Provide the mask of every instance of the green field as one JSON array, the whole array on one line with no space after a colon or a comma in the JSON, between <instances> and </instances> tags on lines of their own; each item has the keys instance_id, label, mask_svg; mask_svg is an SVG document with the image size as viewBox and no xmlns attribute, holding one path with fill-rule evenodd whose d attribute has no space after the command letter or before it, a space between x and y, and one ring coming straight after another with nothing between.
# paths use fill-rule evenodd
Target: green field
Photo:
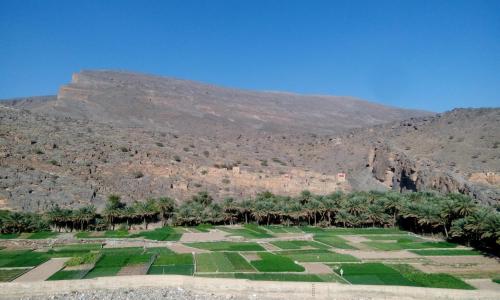
<instances>
[{"instance_id":1,"label":"green field","mask_svg":"<svg viewBox=\"0 0 500 300\"><path fill-rule=\"evenodd\" d=\"M428 249L424 250L410 250L410 251L419 255L426 256L461 256L476 255L480 255L482 254L478 251L469 249Z\"/></svg>"},{"instance_id":2,"label":"green field","mask_svg":"<svg viewBox=\"0 0 500 300\"><path fill-rule=\"evenodd\" d=\"M157 252L158 255L152 265L148 271L148 274L155 275L168 274L189 275L193 275L194 269L193 258L191 254L177 254L167 249L162 249Z\"/></svg>"},{"instance_id":3,"label":"green field","mask_svg":"<svg viewBox=\"0 0 500 300\"><path fill-rule=\"evenodd\" d=\"M413 286L439 288L474 289L461 279L447 274L427 274L406 264L403 258L399 264L384 263L384 258L377 262L362 260L346 253L357 246L367 252L366 245L375 251L389 251L408 250L421 256L424 261L426 256L482 255L479 251L461 248L455 249L458 245L447 242L430 242L418 236L397 229L375 228L335 228L271 226L260 226L249 224L240 227L216 226L203 224L191 228L179 227L166 227L132 234L125 230L107 231L98 232L99 238L143 238L161 241L178 241L184 232L209 232L213 227L225 231L230 235L241 236L242 240L234 241L192 242L184 245L212 252L194 254L178 254L166 247L146 248L141 247L121 248L103 248L103 244L110 241L75 244L56 244L36 251L0 249L0 281L10 281L31 268L39 265L52 258L61 257L70 257L63 269L52 275L48 280L82 279L116 275L124 267L134 265L151 265L146 273L151 275L164 274L234 278L254 280L319 282L332 282L360 284ZM331 267L334 274L316 274L302 273L305 269L300 263L323 263ZM35 234L7 235L1 238L30 238L49 239L58 233L41 232ZM274 238L288 234L294 234L300 236L292 239L253 241L257 239ZM80 232L75 235L82 238L95 238L96 232ZM347 242L345 235L357 235L367 240ZM259 243L269 243L280 250L267 250ZM72 266L89 265L90 270L72 270ZM313 240L307 240L306 234L313 234ZM499 282L499 279L488 274L493 281ZM345 273L340 277L340 267ZM389 257L387 261L394 262Z\"/></svg>"},{"instance_id":4,"label":"green field","mask_svg":"<svg viewBox=\"0 0 500 300\"><path fill-rule=\"evenodd\" d=\"M275 253L289 258L294 261L303 262L355 262L360 261L353 256L346 254L341 254L326 250L296 250L294 251L285 251L275 252Z\"/></svg>"},{"instance_id":5,"label":"green field","mask_svg":"<svg viewBox=\"0 0 500 300\"><path fill-rule=\"evenodd\" d=\"M256 269L261 272L303 272L305 268L297 264L295 264L293 260L287 257L282 256L269 253L259 252L260 260L251 261L251 265Z\"/></svg>"},{"instance_id":6,"label":"green field","mask_svg":"<svg viewBox=\"0 0 500 300\"><path fill-rule=\"evenodd\" d=\"M314 236L314 240L328 245L335 248L344 249L356 249L355 247L347 243L348 242L340 237L333 235L327 235L321 233L319 234L315 234Z\"/></svg>"},{"instance_id":7,"label":"green field","mask_svg":"<svg viewBox=\"0 0 500 300\"><path fill-rule=\"evenodd\" d=\"M129 236L133 238L136 237L143 237L150 240L167 241L177 241L181 238L182 234L175 230L174 228L170 227L162 227L164 228L159 228L152 231L144 231L137 234L136 234Z\"/></svg>"},{"instance_id":8,"label":"green field","mask_svg":"<svg viewBox=\"0 0 500 300\"><path fill-rule=\"evenodd\" d=\"M403 234L407 233L397 228L322 228L309 226L301 227L304 232L311 233L320 234L343 235L361 235L378 234L376 235L385 234Z\"/></svg>"},{"instance_id":9,"label":"green field","mask_svg":"<svg viewBox=\"0 0 500 300\"><path fill-rule=\"evenodd\" d=\"M64 269L57 272L47 279L47 280L51 281L56 280L69 280L82 279L87 274L88 270L64 270Z\"/></svg>"},{"instance_id":10,"label":"green field","mask_svg":"<svg viewBox=\"0 0 500 300\"><path fill-rule=\"evenodd\" d=\"M0 234L0 239L14 239L19 237L20 235L21 234L14 233L11 233L7 234Z\"/></svg>"},{"instance_id":11,"label":"green field","mask_svg":"<svg viewBox=\"0 0 500 300\"><path fill-rule=\"evenodd\" d=\"M202 253L196 255L196 272L246 272L250 271L251 272L256 270L239 254L234 252L216 252L212 253Z\"/></svg>"},{"instance_id":12,"label":"green field","mask_svg":"<svg viewBox=\"0 0 500 300\"><path fill-rule=\"evenodd\" d=\"M373 249L380 250L389 251L393 250L416 249L439 248L453 248L457 247L457 244L446 242L397 242L392 242L370 241L362 243Z\"/></svg>"},{"instance_id":13,"label":"green field","mask_svg":"<svg viewBox=\"0 0 500 300\"><path fill-rule=\"evenodd\" d=\"M227 242L221 241L223 242L206 242L190 243L186 243L187 246L202 249L213 251L264 251L265 249L257 243L251 242Z\"/></svg>"},{"instance_id":14,"label":"green field","mask_svg":"<svg viewBox=\"0 0 500 300\"><path fill-rule=\"evenodd\" d=\"M286 250L291 250L308 248L321 249L325 249L329 248L328 246L314 241L298 240L294 241L277 241L271 242L271 244L281 249Z\"/></svg>"},{"instance_id":15,"label":"green field","mask_svg":"<svg viewBox=\"0 0 500 300\"><path fill-rule=\"evenodd\" d=\"M274 236L269 233L263 228L259 226L252 224L246 224L241 228L221 227L217 227L220 229L229 233L229 235L234 236L240 236L248 239L269 238Z\"/></svg>"},{"instance_id":16,"label":"green field","mask_svg":"<svg viewBox=\"0 0 500 300\"><path fill-rule=\"evenodd\" d=\"M304 233L300 228L293 226L284 226L274 225L271 225L267 226L260 226L273 233L280 234L299 233Z\"/></svg>"},{"instance_id":17,"label":"green field","mask_svg":"<svg viewBox=\"0 0 500 300\"><path fill-rule=\"evenodd\" d=\"M0 269L0 282L8 282L12 280L13 280L29 270L31 269Z\"/></svg>"},{"instance_id":18,"label":"green field","mask_svg":"<svg viewBox=\"0 0 500 300\"><path fill-rule=\"evenodd\" d=\"M48 260L49 258L47 254L40 252L36 252L29 250L17 250L13 251L7 250L0 250L0 267L8 268L15 267L31 267L36 266Z\"/></svg>"},{"instance_id":19,"label":"green field","mask_svg":"<svg viewBox=\"0 0 500 300\"><path fill-rule=\"evenodd\" d=\"M385 265L381 263L362 263L360 264L342 264L332 266L336 273L340 275L340 269L343 269L343 278L353 284L386 285L394 285L413 286L439 288L475 289L462 280L447 274L429 274L419 271L408 265Z\"/></svg>"}]
</instances>

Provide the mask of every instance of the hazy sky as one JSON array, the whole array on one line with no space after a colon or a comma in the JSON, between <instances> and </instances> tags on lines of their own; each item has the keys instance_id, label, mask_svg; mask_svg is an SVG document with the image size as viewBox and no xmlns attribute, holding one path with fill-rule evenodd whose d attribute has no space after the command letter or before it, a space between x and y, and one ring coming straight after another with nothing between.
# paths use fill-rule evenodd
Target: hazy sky
<instances>
[{"instance_id":1,"label":"hazy sky","mask_svg":"<svg viewBox=\"0 0 500 300\"><path fill-rule=\"evenodd\" d=\"M109 1L46 1L0 0L0 98L36 95L55 94L59 86L69 81L71 73L84 69L120 69L197 80L226 86L260 90L281 90L301 93L347 95L396 106L441 111L457 107L500 106L500 1L439 1L406 0L390 1L259 1L253 0L213 1Z\"/></svg>"}]
</instances>

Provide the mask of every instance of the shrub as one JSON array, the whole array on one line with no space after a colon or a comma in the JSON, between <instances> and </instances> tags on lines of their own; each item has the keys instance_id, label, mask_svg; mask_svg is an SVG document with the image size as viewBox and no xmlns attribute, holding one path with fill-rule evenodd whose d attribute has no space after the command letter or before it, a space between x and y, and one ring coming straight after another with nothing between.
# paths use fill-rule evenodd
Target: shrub
<instances>
[{"instance_id":1,"label":"shrub","mask_svg":"<svg viewBox=\"0 0 500 300\"><path fill-rule=\"evenodd\" d=\"M181 162L181 158L177 155L173 155L175 156L173 157L176 162Z\"/></svg>"},{"instance_id":2,"label":"shrub","mask_svg":"<svg viewBox=\"0 0 500 300\"><path fill-rule=\"evenodd\" d=\"M140 178L144 177L144 174L140 171L136 171L133 173L133 177L137 179Z\"/></svg>"}]
</instances>

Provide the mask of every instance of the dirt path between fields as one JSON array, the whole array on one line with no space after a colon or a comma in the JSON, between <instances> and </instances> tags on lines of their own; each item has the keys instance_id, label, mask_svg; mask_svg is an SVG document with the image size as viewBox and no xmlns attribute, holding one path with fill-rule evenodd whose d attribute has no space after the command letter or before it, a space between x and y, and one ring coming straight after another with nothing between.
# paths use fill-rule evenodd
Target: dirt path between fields
<instances>
[{"instance_id":1,"label":"dirt path between fields","mask_svg":"<svg viewBox=\"0 0 500 300\"><path fill-rule=\"evenodd\" d=\"M427 299L499 299L500 293L492 290L462 290L393 286L382 286L348 285L333 283L278 282L252 281L237 279L223 279L182 276L154 275L156 276L139 276L105 277L84 280L52 281L26 283L22 282L0 283L0 299L17 299L28 296L52 295L75 291L129 289L134 289L144 287L180 288L200 293L208 293L223 296L237 296L249 299L286 299L290 300L323 299L393 299L404 300Z\"/></svg>"},{"instance_id":2,"label":"dirt path between fields","mask_svg":"<svg viewBox=\"0 0 500 300\"><path fill-rule=\"evenodd\" d=\"M14 282L25 282L42 281L47 279L51 276L58 271L63 268L64 264L69 258L54 258L36 267L22 275L14 280Z\"/></svg>"}]
</instances>

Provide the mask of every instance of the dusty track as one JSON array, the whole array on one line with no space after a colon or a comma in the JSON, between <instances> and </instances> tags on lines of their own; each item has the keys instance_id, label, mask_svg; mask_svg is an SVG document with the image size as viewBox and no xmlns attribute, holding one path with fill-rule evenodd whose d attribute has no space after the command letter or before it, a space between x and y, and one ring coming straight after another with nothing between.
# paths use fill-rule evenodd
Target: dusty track
<instances>
[{"instance_id":1,"label":"dusty track","mask_svg":"<svg viewBox=\"0 0 500 300\"><path fill-rule=\"evenodd\" d=\"M74 291L84 291L102 289L108 290L125 288L132 289L144 287L161 288L181 288L201 293L209 293L219 295L236 295L243 298L254 299L287 299L291 300L298 299L302 300L307 299L500 299L500 292L490 290L474 291L446 289L420 288L412 287L384 286L345 285L333 283L276 282L253 281L233 279L222 279L179 276L159 275L155 276L139 276L105 277L88 280L77 280L52 282L48 281L41 282L21 283L0 283L0 299L16 299L28 296L37 296L58 294Z\"/></svg>"}]
</instances>

